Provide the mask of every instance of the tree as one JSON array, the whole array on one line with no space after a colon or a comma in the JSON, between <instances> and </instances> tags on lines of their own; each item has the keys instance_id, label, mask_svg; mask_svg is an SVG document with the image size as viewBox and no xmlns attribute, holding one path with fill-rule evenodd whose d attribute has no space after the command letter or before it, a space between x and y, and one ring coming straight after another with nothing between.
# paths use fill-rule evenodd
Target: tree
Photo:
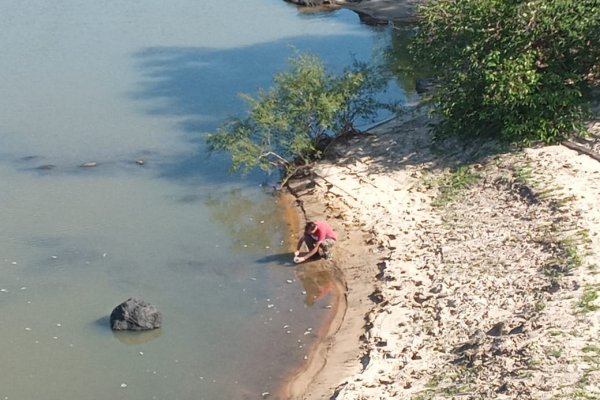
<instances>
[{"instance_id":1,"label":"tree","mask_svg":"<svg viewBox=\"0 0 600 400\"><path fill-rule=\"evenodd\" d=\"M373 119L379 110L388 106L376 99L376 95L385 89L388 80L376 68L357 61L338 75L327 72L321 60L316 55L300 54L291 59L289 71L276 74L274 78L274 86L267 90L260 90L255 98L247 94L241 95L250 106L247 118L232 118L219 127L217 132L206 135L209 151L224 151L230 154L232 162L231 170L245 172L257 167L268 172L277 169L282 170L284 181L300 168L321 157L327 143L343 134L356 131L355 122L360 119Z\"/></svg>"},{"instance_id":2,"label":"tree","mask_svg":"<svg viewBox=\"0 0 600 400\"><path fill-rule=\"evenodd\" d=\"M419 62L429 64L440 82L439 90L432 97L443 120L436 129L436 135L489 136L516 142L542 141L553 142L572 132L582 130L586 112L586 96L591 85L598 85L600 46L600 2L595 0L438 0L426 4L421 10L422 18L418 35L412 45L412 50Z\"/></svg>"}]
</instances>

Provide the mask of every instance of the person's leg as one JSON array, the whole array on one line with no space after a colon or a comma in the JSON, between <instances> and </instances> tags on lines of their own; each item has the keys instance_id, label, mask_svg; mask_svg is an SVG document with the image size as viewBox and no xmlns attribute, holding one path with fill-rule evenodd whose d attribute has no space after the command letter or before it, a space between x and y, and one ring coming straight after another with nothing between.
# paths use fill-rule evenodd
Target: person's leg
<instances>
[{"instance_id":1,"label":"person's leg","mask_svg":"<svg viewBox=\"0 0 600 400\"><path fill-rule=\"evenodd\" d=\"M331 249L334 245L336 240L332 239L325 239L321 244L320 248L321 247L323 251L324 258L328 260L332 258L332 254Z\"/></svg>"},{"instance_id":2,"label":"person's leg","mask_svg":"<svg viewBox=\"0 0 600 400\"><path fill-rule=\"evenodd\" d=\"M304 237L304 241L307 247L309 252L313 250L316 244L316 240L311 236L309 235L305 235Z\"/></svg>"}]
</instances>

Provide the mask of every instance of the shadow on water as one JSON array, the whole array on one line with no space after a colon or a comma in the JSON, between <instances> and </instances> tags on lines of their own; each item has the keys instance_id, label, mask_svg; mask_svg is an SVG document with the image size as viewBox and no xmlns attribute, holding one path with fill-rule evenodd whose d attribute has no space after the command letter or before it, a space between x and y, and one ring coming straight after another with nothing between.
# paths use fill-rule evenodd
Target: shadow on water
<instances>
[{"instance_id":1,"label":"shadow on water","mask_svg":"<svg viewBox=\"0 0 600 400\"><path fill-rule=\"evenodd\" d=\"M284 253L274 254L268 255L260 258L255 262L273 265L287 266L291 267L296 265L292 261L293 257L293 253L288 252Z\"/></svg>"},{"instance_id":2,"label":"shadow on water","mask_svg":"<svg viewBox=\"0 0 600 400\"><path fill-rule=\"evenodd\" d=\"M111 332L114 337L122 343L128 345L137 345L147 343L160 337L162 333L162 329L156 329L140 331L114 331L111 329L110 316L107 315L96 320L93 324L95 328L107 334Z\"/></svg>"},{"instance_id":3,"label":"shadow on water","mask_svg":"<svg viewBox=\"0 0 600 400\"><path fill-rule=\"evenodd\" d=\"M110 316L108 315L106 315L94 321L94 326L97 328L103 328L109 330L110 330Z\"/></svg>"},{"instance_id":4,"label":"shadow on water","mask_svg":"<svg viewBox=\"0 0 600 400\"><path fill-rule=\"evenodd\" d=\"M161 177L172 179L188 179L199 177L215 182L228 181L226 167L229 163L224 154L208 158L202 133L215 131L222 121L231 116L243 116L246 106L238 93L255 94L259 88L270 88L274 74L287 68L287 61L297 51L309 51L320 56L330 69L339 70L351 64L354 56L361 61L372 57L373 39L371 35L344 35L321 37L317 36L297 37L238 48L220 49L201 47L156 47L144 49L133 55L142 77L139 89L129 95L134 99L145 104L145 111L150 115L168 116L176 119L177 131L183 134L190 147L189 153L163 166L160 172ZM345 55L338 49L348 49Z\"/></svg>"},{"instance_id":5,"label":"shadow on water","mask_svg":"<svg viewBox=\"0 0 600 400\"><path fill-rule=\"evenodd\" d=\"M151 341L160 337L163 331L160 328L151 330L135 332L123 331L113 331L113 336L117 339L122 343L128 345L138 345L150 342Z\"/></svg>"}]
</instances>

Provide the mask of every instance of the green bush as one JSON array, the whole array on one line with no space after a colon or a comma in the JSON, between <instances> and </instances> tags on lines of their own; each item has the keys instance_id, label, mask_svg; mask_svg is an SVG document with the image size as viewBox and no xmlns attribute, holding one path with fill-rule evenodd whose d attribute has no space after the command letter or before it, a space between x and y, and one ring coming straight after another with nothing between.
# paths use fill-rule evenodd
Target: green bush
<instances>
[{"instance_id":1,"label":"green bush","mask_svg":"<svg viewBox=\"0 0 600 400\"><path fill-rule=\"evenodd\" d=\"M227 121L215 132L207 135L208 150L229 152L232 161L231 170L244 173L256 167L268 172L274 169L282 170L284 179L291 175L299 168L319 158L327 144L333 139L348 132L355 132L354 124L359 118L372 119L377 115L377 111L388 106L377 100L376 94L385 89L388 80L376 68L363 63L356 62L338 75L327 72L321 60L315 55L301 54L291 58L289 70L275 75L274 86L267 90L260 90L257 96L241 95L250 106L247 118L233 118Z\"/></svg>"},{"instance_id":2,"label":"green bush","mask_svg":"<svg viewBox=\"0 0 600 400\"><path fill-rule=\"evenodd\" d=\"M436 129L436 135L485 136L516 142L528 142L532 141L555 142L570 133L580 131L586 116L586 96L591 85L597 85L599 76L600 34L600 2L592 0L437 0L428 3L421 8L420 28L411 48L418 62L430 65L440 85L432 98L441 117L441 122Z\"/></svg>"}]
</instances>

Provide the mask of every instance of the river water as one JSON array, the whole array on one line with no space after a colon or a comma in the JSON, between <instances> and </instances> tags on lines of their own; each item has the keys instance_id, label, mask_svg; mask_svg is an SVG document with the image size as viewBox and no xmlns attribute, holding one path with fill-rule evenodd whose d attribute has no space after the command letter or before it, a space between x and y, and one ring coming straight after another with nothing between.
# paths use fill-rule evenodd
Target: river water
<instances>
[{"instance_id":1,"label":"river water","mask_svg":"<svg viewBox=\"0 0 600 400\"><path fill-rule=\"evenodd\" d=\"M258 87L269 87L273 73L282 69L295 49L315 51L334 69L350 63L352 54L363 60L385 41L385 33L360 25L354 12L302 14L284 1L148 0L2 0L0 7L0 223L0 351L3 367L0 376L0 399L36 400L41 399L255 399L265 392L275 392L282 380L302 362L332 301L327 274L316 276L289 263L289 246L295 239L276 199L268 189L275 181L256 174L243 179L228 175L225 156L206 157L201 133L213 130L227 116L238 115L245 109L238 92L255 93ZM139 297L157 306L163 313L163 328L143 334L114 334L107 325L111 309L129 297Z\"/></svg>"}]
</instances>

